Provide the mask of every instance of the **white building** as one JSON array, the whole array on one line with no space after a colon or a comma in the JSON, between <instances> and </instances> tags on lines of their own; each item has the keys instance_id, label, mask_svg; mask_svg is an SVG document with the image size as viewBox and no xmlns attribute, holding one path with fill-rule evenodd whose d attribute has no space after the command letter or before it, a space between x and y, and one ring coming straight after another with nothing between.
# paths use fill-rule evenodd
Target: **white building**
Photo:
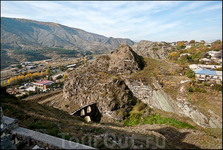
<instances>
[{"instance_id":1,"label":"white building","mask_svg":"<svg viewBox=\"0 0 223 150\"><path fill-rule=\"evenodd\" d=\"M216 70L217 68L221 68L223 66L219 65L210 65L196 64L191 64L193 65L189 65L189 68L194 71L199 69L203 69Z\"/></svg>"},{"instance_id":2,"label":"white building","mask_svg":"<svg viewBox=\"0 0 223 150\"><path fill-rule=\"evenodd\" d=\"M215 80L221 80L222 82L222 71L214 71L207 69L198 69L200 70L195 70L195 75L198 79L202 81Z\"/></svg>"},{"instance_id":3,"label":"white building","mask_svg":"<svg viewBox=\"0 0 223 150\"><path fill-rule=\"evenodd\" d=\"M42 89L44 89L44 90L50 87L51 84L54 84L54 82L49 80L44 80L36 83L32 83L36 86L35 87Z\"/></svg>"},{"instance_id":4,"label":"white building","mask_svg":"<svg viewBox=\"0 0 223 150\"><path fill-rule=\"evenodd\" d=\"M184 54L180 54L180 57L184 55L186 55L190 56L190 54L188 53L182 53Z\"/></svg>"},{"instance_id":5,"label":"white building","mask_svg":"<svg viewBox=\"0 0 223 150\"><path fill-rule=\"evenodd\" d=\"M205 58L201 58L203 59L199 59L199 61L204 61L206 63L212 61L211 59Z\"/></svg>"},{"instance_id":6,"label":"white building","mask_svg":"<svg viewBox=\"0 0 223 150\"><path fill-rule=\"evenodd\" d=\"M72 65L65 66L68 68L72 68L76 67L76 64L72 64Z\"/></svg>"},{"instance_id":7,"label":"white building","mask_svg":"<svg viewBox=\"0 0 223 150\"><path fill-rule=\"evenodd\" d=\"M206 42L205 41L204 46L209 46L207 45L211 46L213 42Z\"/></svg>"},{"instance_id":8,"label":"white building","mask_svg":"<svg viewBox=\"0 0 223 150\"><path fill-rule=\"evenodd\" d=\"M215 56L221 52L217 51L212 51L214 50L206 52L211 56L211 58L217 57Z\"/></svg>"},{"instance_id":9,"label":"white building","mask_svg":"<svg viewBox=\"0 0 223 150\"><path fill-rule=\"evenodd\" d=\"M188 45L184 48L186 49L190 49L191 47L191 45Z\"/></svg>"},{"instance_id":10,"label":"white building","mask_svg":"<svg viewBox=\"0 0 223 150\"><path fill-rule=\"evenodd\" d=\"M30 62L25 62L21 63L21 65L28 65L32 63Z\"/></svg>"}]
</instances>

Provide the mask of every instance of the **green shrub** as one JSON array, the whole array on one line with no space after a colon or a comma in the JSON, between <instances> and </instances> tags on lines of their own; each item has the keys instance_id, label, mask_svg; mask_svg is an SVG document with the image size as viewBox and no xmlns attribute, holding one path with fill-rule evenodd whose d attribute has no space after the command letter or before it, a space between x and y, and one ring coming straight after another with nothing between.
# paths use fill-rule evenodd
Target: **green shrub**
<instances>
[{"instance_id":1,"label":"green shrub","mask_svg":"<svg viewBox=\"0 0 223 150\"><path fill-rule=\"evenodd\" d=\"M194 92L193 88L191 87L189 87L188 90L190 92Z\"/></svg>"},{"instance_id":2,"label":"green shrub","mask_svg":"<svg viewBox=\"0 0 223 150\"><path fill-rule=\"evenodd\" d=\"M205 93L207 91L204 89L199 89L199 92Z\"/></svg>"},{"instance_id":3,"label":"green shrub","mask_svg":"<svg viewBox=\"0 0 223 150\"><path fill-rule=\"evenodd\" d=\"M155 47L152 49L157 51L158 49L159 48Z\"/></svg>"},{"instance_id":4,"label":"green shrub","mask_svg":"<svg viewBox=\"0 0 223 150\"><path fill-rule=\"evenodd\" d=\"M204 86L208 86L208 84L206 83L204 83Z\"/></svg>"},{"instance_id":5,"label":"green shrub","mask_svg":"<svg viewBox=\"0 0 223 150\"><path fill-rule=\"evenodd\" d=\"M222 85L219 84L215 84L213 88L214 89L218 91L222 91Z\"/></svg>"},{"instance_id":6,"label":"green shrub","mask_svg":"<svg viewBox=\"0 0 223 150\"><path fill-rule=\"evenodd\" d=\"M195 77L195 75L194 70L193 72L191 69L187 70L186 75L186 76L190 78Z\"/></svg>"},{"instance_id":7,"label":"green shrub","mask_svg":"<svg viewBox=\"0 0 223 150\"><path fill-rule=\"evenodd\" d=\"M131 114L128 118L124 120L124 125L129 125L146 124L164 124L174 126L178 128L187 128L185 127L193 129L195 128L191 125L184 122L181 122L172 118L168 118L162 117L159 115L145 116L143 117L141 113L131 113Z\"/></svg>"}]
</instances>

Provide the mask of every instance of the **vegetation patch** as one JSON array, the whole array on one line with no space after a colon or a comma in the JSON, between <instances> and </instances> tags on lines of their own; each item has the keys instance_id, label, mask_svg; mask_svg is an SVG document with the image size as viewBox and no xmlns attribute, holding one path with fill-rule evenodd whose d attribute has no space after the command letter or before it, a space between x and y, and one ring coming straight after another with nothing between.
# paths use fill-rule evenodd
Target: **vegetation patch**
<instances>
[{"instance_id":1,"label":"vegetation patch","mask_svg":"<svg viewBox=\"0 0 223 150\"><path fill-rule=\"evenodd\" d=\"M123 122L124 125L127 126L131 125L154 124L164 124L172 126L179 128L187 128L194 129L195 127L187 123L179 121L173 118L171 118L163 117L158 114L153 114L151 113L152 109L150 108L145 104L141 102L138 102L134 107L132 111L128 114L130 114Z\"/></svg>"}]
</instances>

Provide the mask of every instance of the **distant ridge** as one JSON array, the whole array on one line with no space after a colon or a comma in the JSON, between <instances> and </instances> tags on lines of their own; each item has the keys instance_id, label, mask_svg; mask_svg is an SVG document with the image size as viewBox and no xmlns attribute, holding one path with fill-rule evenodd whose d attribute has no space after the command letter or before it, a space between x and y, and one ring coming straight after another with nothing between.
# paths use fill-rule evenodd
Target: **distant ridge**
<instances>
[{"instance_id":1,"label":"distant ridge","mask_svg":"<svg viewBox=\"0 0 223 150\"><path fill-rule=\"evenodd\" d=\"M16 48L26 49L32 47L57 47L69 49L75 49L80 51L84 51L86 50L94 52L96 51L113 50L117 48L121 43L125 43L129 45L134 45L133 41L129 39L107 37L93 33L87 32L81 29L70 27L56 23L50 22L44 22L26 19L10 18L5 17L1 17L1 43L3 47L7 47Z\"/></svg>"}]
</instances>

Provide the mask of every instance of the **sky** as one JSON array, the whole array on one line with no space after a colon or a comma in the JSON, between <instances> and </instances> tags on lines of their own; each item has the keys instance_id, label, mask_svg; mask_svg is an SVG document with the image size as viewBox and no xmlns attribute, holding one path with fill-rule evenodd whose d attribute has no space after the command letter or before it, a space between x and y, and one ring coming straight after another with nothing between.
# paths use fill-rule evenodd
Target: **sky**
<instances>
[{"instance_id":1,"label":"sky","mask_svg":"<svg viewBox=\"0 0 223 150\"><path fill-rule=\"evenodd\" d=\"M53 22L72 27L82 29L88 32L99 34L107 37L122 38L128 38L136 42L142 40L174 42L172 41L188 40L186 41L194 40L198 41L203 40L207 41L221 39L222 41L222 1L1 1L1 17L22 18L47 22Z\"/></svg>"}]
</instances>

